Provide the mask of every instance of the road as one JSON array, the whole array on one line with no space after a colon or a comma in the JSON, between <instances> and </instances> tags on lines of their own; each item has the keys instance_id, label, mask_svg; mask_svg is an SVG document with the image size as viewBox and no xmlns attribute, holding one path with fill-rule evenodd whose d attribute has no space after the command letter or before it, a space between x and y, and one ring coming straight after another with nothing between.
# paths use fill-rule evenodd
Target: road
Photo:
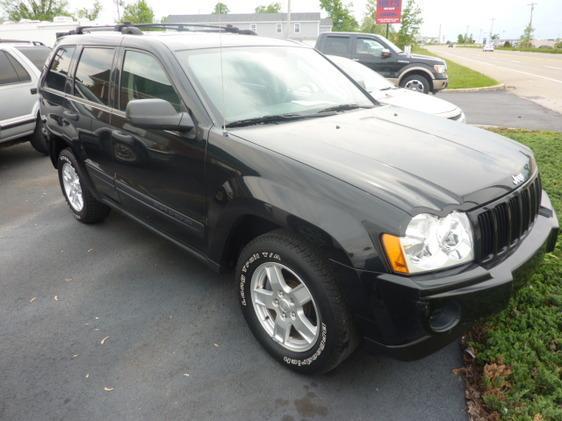
<instances>
[{"instance_id":1,"label":"road","mask_svg":"<svg viewBox=\"0 0 562 421\"><path fill-rule=\"evenodd\" d=\"M517 95L535 102L558 113L562 113L562 54L535 53L529 52L503 51L497 50L491 53L484 53L480 48L456 48L452 49L445 46L429 46L428 49L446 59L450 59L488 75L502 82Z\"/></svg>"},{"instance_id":2,"label":"road","mask_svg":"<svg viewBox=\"0 0 562 421\"><path fill-rule=\"evenodd\" d=\"M115 212L101 225L89 226L76 222L62 199L56 174L47 158L41 157L26 143L0 151L0 420L168 420L179 419L286 420L413 420L466 420L463 383L451 370L462 365L459 347L456 343L420 361L404 363L381 356L370 356L360 349L330 375L308 377L294 374L271 359L260 347L244 324L231 274L217 275L171 244Z\"/></svg>"}]
</instances>

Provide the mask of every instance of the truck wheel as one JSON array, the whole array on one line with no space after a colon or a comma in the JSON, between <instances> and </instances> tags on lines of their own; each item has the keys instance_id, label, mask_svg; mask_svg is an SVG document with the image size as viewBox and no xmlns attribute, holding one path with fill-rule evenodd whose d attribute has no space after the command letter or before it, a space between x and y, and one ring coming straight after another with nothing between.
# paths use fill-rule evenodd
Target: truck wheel
<instances>
[{"instance_id":1,"label":"truck wheel","mask_svg":"<svg viewBox=\"0 0 562 421\"><path fill-rule=\"evenodd\" d=\"M62 150L58 158L58 166L57 164L60 185L67 202L76 219L84 223L91 224L103 221L110 212L110 208L106 205L96 200L83 181L83 177L74 154L68 148Z\"/></svg>"},{"instance_id":2,"label":"truck wheel","mask_svg":"<svg viewBox=\"0 0 562 421\"><path fill-rule=\"evenodd\" d=\"M36 121L35 132L31 135L30 142L34 149L40 153L46 155L48 154L48 149L47 145L46 138L43 132L43 123L39 115Z\"/></svg>"},{"instance_id":3,"label":"truck wheel","mask_svg":"<svg viewBox=\"0 0 562 421\"><path fill-rule=\"evenodd\" d=\"M322 256L315 248L291 233L280 230L268 233L256 238L244 248L238 260L236 271L242 310L250 329L261 344L274 358L289 368L302 373L322 373L333 369L357 347L357 338L351 317L336 283L335 276L326 257Z\"/></svg>"},{"instance_id":4,"label":"truck wheel","mask_svg":"<svg viewBox=\"0 0 562 421\"><path fill-rule=\"evenodd\" d=\"M427 77L417 74L414 74L407 76L401 80L400 85L403 88L412 90L418 92L427 94L430 90L430 82Z\"/></svg>"}]
</instances>

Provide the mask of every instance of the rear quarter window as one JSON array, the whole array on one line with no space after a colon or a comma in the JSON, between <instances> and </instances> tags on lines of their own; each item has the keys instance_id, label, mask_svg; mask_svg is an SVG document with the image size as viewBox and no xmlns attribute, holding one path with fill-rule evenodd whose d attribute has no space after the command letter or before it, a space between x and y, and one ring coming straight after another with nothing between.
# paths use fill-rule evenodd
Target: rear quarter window
<instances>
[{"instance_id":1,"label":"rear quarter window","mask_svg":"<svg viewBox=\"0 0 562 421\"><path fill-rule=\"evenodd\" d=\"M67 76L69 72L72 56L74 52L74 47L68 47L60 47L56 52L52 60L45 79L45 83L47 87L61 91L64 91Z\"/></svg>"},{"instance_id":2,"label":"rear quarter window","mask_svg":"<svg viewBox=\"0 0 562 421\"><path fill-rule=\"evenodd\" d=\"M31 80L31 78L27 71L22 66L12 55L5 51L0 51L0 85L25 82Z\"/></svg>"},{"instance_id":3,"label":"rear quarter window","mask_svg":"<svg viewBox=\"0 0 562 421\"><path fill-rule=\"evenodd\" d=\"M46 60L51 50L47 47L39 46L32 47L17 47L17 49L29 59L34 65L37 69L41 71L45 65Z\"/></svg>"}]
</instances>

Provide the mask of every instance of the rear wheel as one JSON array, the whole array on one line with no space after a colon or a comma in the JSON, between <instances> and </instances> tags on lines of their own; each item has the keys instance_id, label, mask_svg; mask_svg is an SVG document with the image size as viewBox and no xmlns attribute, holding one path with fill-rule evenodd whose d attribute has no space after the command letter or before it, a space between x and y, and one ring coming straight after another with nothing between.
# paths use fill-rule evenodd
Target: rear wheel
<instances>
[{"instance_id":1,"label":"rear wheel","mask_svg":"<svg viewBox=\"0 0 562 421\"><path fill-rule=\"evenodd\" d=\"M242 310L252 332L266 350L278 361L296 371L306 373L326 372L334 368L355 349L357 342L354 327L330 266L329 261L310 245L295 235L284 231L275 231L256 238L245 247L240 256L236 271Z\"/></svg>"},{"instance_id":2,"label":"rear wheel","mask_svg":"<svg viewBox=\"0 0 562 421\"><path fill-rule=\"evenodd\" d=\"M43 123L39 115L36 121L35 132L31 135L30 142L34 149L40 153L46 155L48 154L48 150L46 138L43 128Z\"/></svg>"},{"instance_id":3,"label":"rear wheel","mask_svg":"<svg viewBox=\"0 0 562 421\"><path fill-rule=\"evenodd\" d=\"M103 221L110 212L110 208L96 199L88 189L84 181L76 159L70 149L63 149L59 155L57 169L58 167L59 180L63 193L70 208L76 218L81 222L91 224Z\"/></svg>"},{"instance_id":4,"label":"rear wheel","mask_svg":"<svg viewBox=\"0 0 562 421\"><path fill-rule=\"evenodd\" d=\"M400 83L400 87L418 92L427 94L430 90L430 82L428 78L424 76L417 74L414 74L404 77Z\"/></svg>"}]
</instances>

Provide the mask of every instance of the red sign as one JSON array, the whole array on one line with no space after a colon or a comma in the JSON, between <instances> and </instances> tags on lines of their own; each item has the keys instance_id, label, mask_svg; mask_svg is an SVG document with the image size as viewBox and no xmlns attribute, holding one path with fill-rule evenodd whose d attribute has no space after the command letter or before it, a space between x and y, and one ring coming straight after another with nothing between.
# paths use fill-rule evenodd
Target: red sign
<instances>
[{"instance_id":1,"label":"red sign","mask_svg":"<svg viewBox=\"0 0 562 421\"><path fill-rule=\"evenodd\" d=\"M377 0L376 19L376 24L392 24L401 22L401 0Z\"/></svg>"}]
</instances>

